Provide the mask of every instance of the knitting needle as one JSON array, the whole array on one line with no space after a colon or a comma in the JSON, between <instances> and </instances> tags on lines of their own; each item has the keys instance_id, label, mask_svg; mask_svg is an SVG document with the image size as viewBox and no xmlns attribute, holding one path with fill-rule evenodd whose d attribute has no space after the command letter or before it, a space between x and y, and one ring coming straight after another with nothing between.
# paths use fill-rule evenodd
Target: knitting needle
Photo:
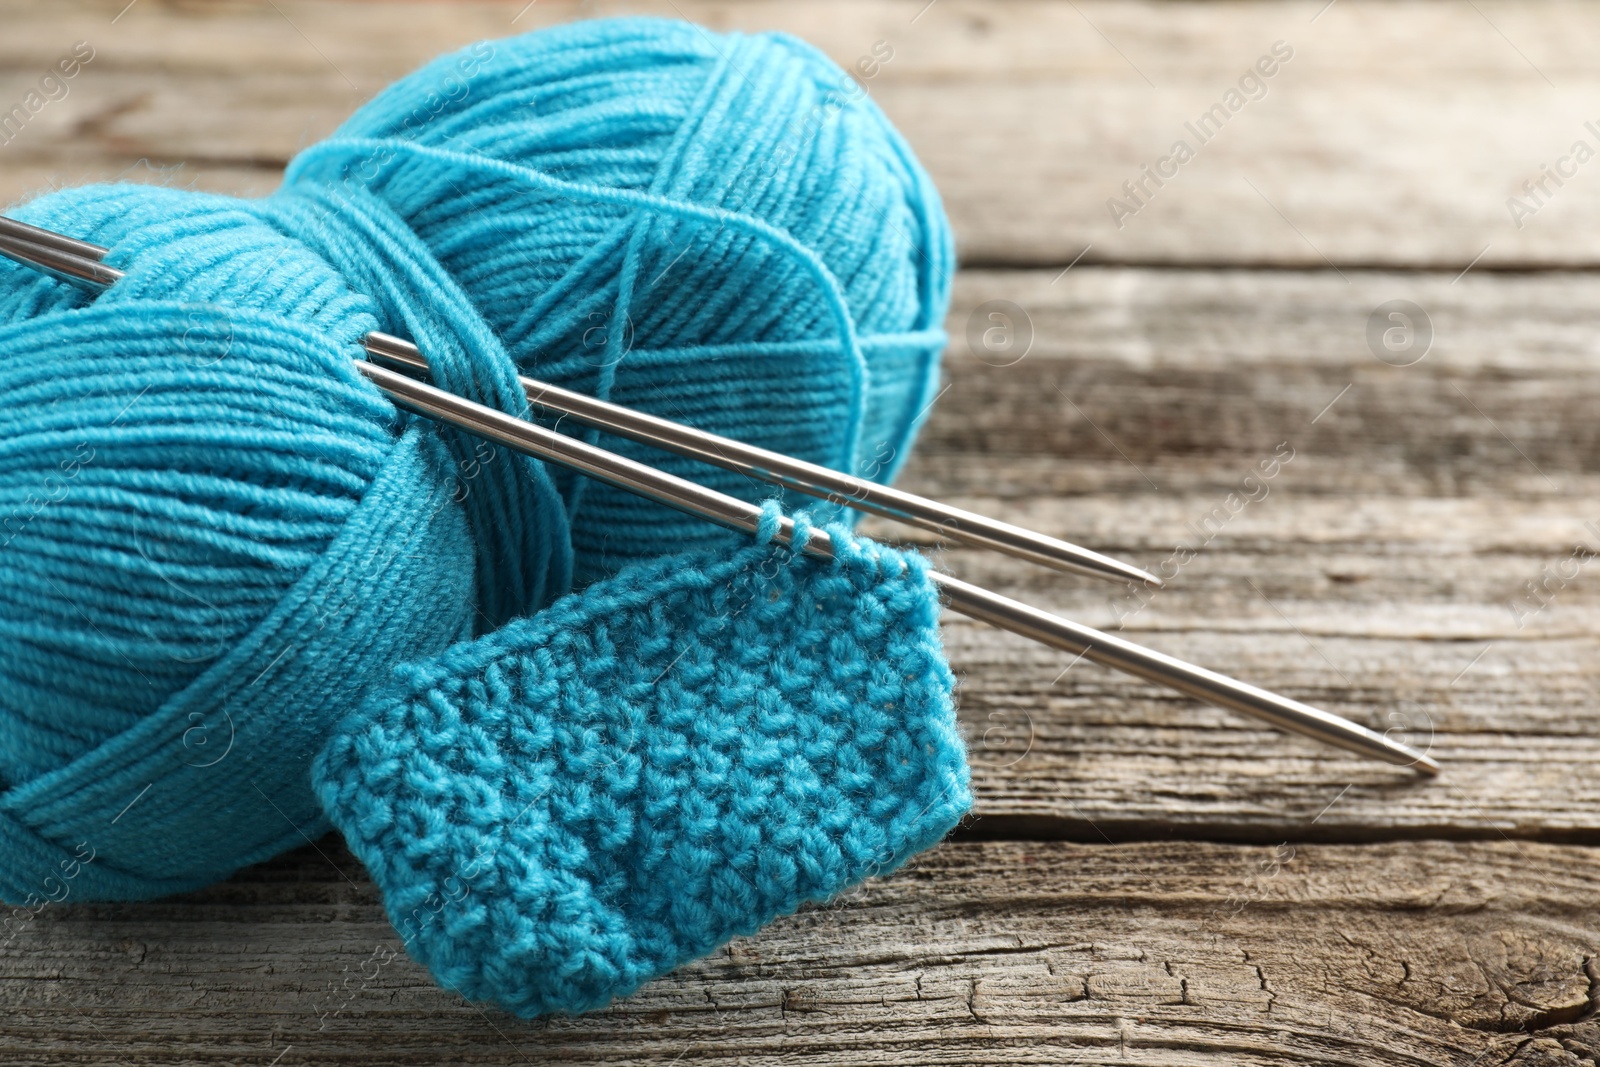
<instances>
[{"instance_id":1,"label":"knitting needle","mask_svg":"<svg viewBox=\"0 0 1600 1067\"><path fill-rule=\"evenodd\" d=\"M57 232L28 224L0 215L0 236L53 249L97 261L103 258L108 250L101 246L79 240Z\"/></svg>"},{"instance_id":2,"label":"knitting needle","mask_svg":"<svg viewBox=\"0 0 1600 1067\"><path fill-rule=\"evenodd\" d=\"M1342 718L1066 620L936 572L929 573L951 609L1053 647L1224 707L1258 717L1278 726L1388 763L1411 766L1431 776L1440 768L1429 756ZM754 532L761 513L758 507L452 394L387 368L357 360L359 370L395 402L521 452L567 466L593 478L731 528ZM67 276L96 288L116 281L101 282L90 269L69 261L81 257L71 245L22 240L0 233L0 252L32 267L40 264L39 249L55 253L69 260ZM816 556L831 556L831 544L824 534L814 533L800 549ZM778 541L793 544L793 520L783 519ZM65 242L73 239L44 232Z\"/></svg>"},{"instance_id":3,"label":"knitting needle","mask_svg":"<svg viewBox=\"0 0 1600 1067\"><path fill-rule=\"evenodd\" d=\"M922 528L971 546L991 549L1037 564L1111 580L1143 582L1157 587L1163 584L1157 576L1114 558L1020 527L791 457L598 399L525 376L518 377L531 403L619 436L758 479L769 484ZM415 372L428 372L427 360L413 343L374 331L364 338L363 347L377 360Z\"/></svg>"},{"instance_id":4,"label":"knitting needle","mask_svg":"<svg viewBox=\"0 0 1600 1067\"><path fill-rule=\"evenodd\" d=\"M1160 578L1135 566L1052 537L798 459L590 397L523 375L519 380L532 404L622 437L715 465L780 487L922 528L957 542L997 551L1038 564L1107 580L1162 586ZM107 249L0 216L0 254L92 289L113 285L124 274L100 262ZM364 340L365 350L385 363L425 373L429 366L419 348L400 338L373 331Z\"/></svg>"},{"instance_id":5,"label":"knitting needle","mask_svg":"<svg viewBox=\"0 0 1600 1067\"><path fill-rule=\"evenodd\" d=\"M1341 717L1196 666L1083 625L1077 624L938 572L928 572L948 608L969 617L1224 708L1242 712L1277 726L1390 764L1410 766L1429 776L1439 773L1439 764L1427 755ZM457 427L510 449L567 467L596 480L733 529L754 534L762 516L760 507L451 393L375 363L356 360L358 371L400 406ZM820 558L832 558L832 543L824 531L812 530L805 544L795 545L795 524L785 516L774 540Z\"/></svg>"}]
</instances>

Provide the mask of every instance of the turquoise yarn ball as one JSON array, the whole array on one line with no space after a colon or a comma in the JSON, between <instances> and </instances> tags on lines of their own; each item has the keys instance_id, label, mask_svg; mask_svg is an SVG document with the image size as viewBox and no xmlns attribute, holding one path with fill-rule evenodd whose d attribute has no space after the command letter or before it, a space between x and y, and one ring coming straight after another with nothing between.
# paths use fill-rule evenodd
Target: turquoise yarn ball
<instances>
[{"instance_id":1,"label":"turquoise yarn ball","mask_svg":"<svg viewBox=\"0 0 1600 1067\"><path fill-rule=\"evenodd\" d=\"M394 682L394 669L505 625L631 563L673 552L734 546L740 537L399 412L351 368L362 336L375 328L412 338L429 356L439 385L501 409L525 412L519 372L882 481L897 473L935 390L954 254L949 228L930 179L873 102L821 53L785 35L715 35L682 22L597 20L469 47L394 84L291 164L280 191L258 201L123 184L41 195L10 215L101 244L127 277L98 298L3 261L0 268L0 656L0 897L17 902L85 842L96 854L72 883L79 898L141 898L204 885L327 830L308 770L337 719ZM749 500L771 494L743 477L590 433L589 440Z\"/></svg>"}]
</instances>

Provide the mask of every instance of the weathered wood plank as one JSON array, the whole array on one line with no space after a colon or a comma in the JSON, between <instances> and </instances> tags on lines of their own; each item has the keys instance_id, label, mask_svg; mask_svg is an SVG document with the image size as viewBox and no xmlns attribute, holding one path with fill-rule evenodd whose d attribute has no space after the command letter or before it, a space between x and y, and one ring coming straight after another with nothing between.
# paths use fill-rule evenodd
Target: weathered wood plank
<instances>
[{"instance_id":1,"label":"weathered wood plank","mask_svg":"<svg viewBox=\"0 0 1600 1067\"><path fill-rule=\"evenodd\" d=\"M1600 1050L1594 958L1600 953L1600 861L1591 849L1524 843L1250 847L1191 844L946 843L897 876L871 883L830 906L805 910L680 971L597 1015L526 1022L480 1010L437 988L399 948L358 865L330 838L320 846L332 861L307 848L196 895L143 905L49 907L0 952L0 1044L27 1062L151 1064L256 1063L731 1063L1032 1064L1579 1064Z\"/></svg>"},{"instance_id":2,"label":"weathered wood plank","mask_svg":"<svg viewBox=\"0 0 1600 1067\"><path fill-rule=\"evenodd\" d=\"M135 906L51 906L0 949L0 1048L9 1061L55 1063L673 1062L1571 1064L1596 1062L1598 852L1600 807L1594 767L1600 597L1589 562L1551 584L1576 542L1600 548L1600 447L1592 369L1600 355L1600 275L1483 273L1492 266L1593 265L1600 256L1600 212L1586 168L1518 231L1504 201L1585 131L1579 105L1596 87L1588 46L1600 13L1552 0L1517 7L1416 2L1128 4L885 0L666 0L629 6L730 27L790 29L847 63L883 39L896 53L868 88L906 130L944 188L968 260L1054 268L964 273L958 280L949 381L905 484L1157 566L1283 441L1296 450L1260 498L1228 517L1162 594L1135 614L1117 590L963 551L942 556L961 575L1145 642L1427 742L1448 764L1444 780L1424 784L1081 664L954 618L945 629L971 740L979 810L962 835L900 874L742 940L598 1016L525 1023L460 1003L402 955L365 980L362 963L398 947L369 884L335 840L297 853L190 897ZM96 61L0 155L0 200L51 184L125 176L259 195L294 151L322 136L375 89L446 47L587 13L578 3L361 3L189 4L123 0L43 6L0 0L0 110L78 37L95 42ZM1279 37L1297 51L1269 88L1120 231L1103 202ZM1368 351L1368 316L1393 298L1425 307L1436 337L1421 363L1390 367ZM967 318L989 299L1025 307L1035 343L1018 363L965 349ZM1102 262L1308 266L1311 270L1107 270ZM1341 265L1425 265L1438 273L1327 271L1323 255ZM1512 608L1527 581L1549 582L1539 611Z\"/></svg>"},{"instance_id":3,"label":"weathered wood plank","mask_svg":"<svg viewBox=\"0 0 1600 1067\"><path fill-rule=\"evenodd\" d=\"M1600 89L1588 42L1600 31L1600 10L1557 0L1515 6L1345 0L1318 15L1322 3L1041 3L1034 0L631 0L604 10L686 16L721 28L782 29L814 41L847 67L884 40L894 55L866 85L923 156L947 198L965 258L991 264L1065 264L1092 244L1084 262L1431 266L1456 272L1482 253L1480 267L1600 263L1600 188L1592 168L1561 161L1579 139L1600 150L1583 103ZM108 177L145 157L206 188L260 193L292 152L325 135L361 101L432 55L457 45L596 13L596 7L568 0L410 3L374 18L369 3L298 0L210 5L142 0L111 24L127 0L82 0L46 5L8 0L0 6L0 108L9 108L75 39L88 39L98 52L65 99L48 105L13 143L0 147L0 201L10 201L52 181ZM1242 106L1204 145L1184 127L1221 98L1280 39L1295 53L1265 84L1266 96ZM1148 206L1114 224L1106 203L1182 138L1197 154L1159 189L1147 181ZM1514 220L1507 201L1513 195L1537 211ZM1559 187L1543 176L1543 164L1570 173ZM1527 195L1521 183L1541 180L1544 193Z\"/></svg>"},{"instance_id":4,"label":"weathered wood plank","mask_svg":"<svg viewBox=\"0 0 1600 1067\"><path fill-rule=\"evenodd\" d=\"M1059 677L1070 659L954 617L945 628L977 771L981 833L1069 834L1083 840L1175 834L1263 840L1445 835L1600 839L1600 789L1588 770L1600 756L1593 695L1600 682L1600 601L1590 561L1569 559L1576 543L1600 549L1597 448L1590 412L1600 407L1591 367L1600 332L1600 278L1353 274L1350 285L1327 273L1107 270L1077 268L1054 284L1044 272L967 272L958 281L948 385L907 472L907 485L1159 568L1180 543L1199 551L1145 608L1120 589L963 550L942 553L955 573L1093 625L1114 626L1157 647L1384 728L1403 727L1447 763L1445 778L1426 784L1084 664ZM1427 307L1437 329L1433 352L1411 367L1387 366L1369 352L1363 332L1371 308L1397 296ZM1033 349L1015 365L990 366L961 341L973 307L1002 298L1029 310ZM1274 478L1245 487L1241 479L1287 440L1295 453ZM1234 515L1214 511L1233 490L1255 498ZM1545 608L1525 596L1527 582L1543 583Z\"/></svg>"}]
</instances>

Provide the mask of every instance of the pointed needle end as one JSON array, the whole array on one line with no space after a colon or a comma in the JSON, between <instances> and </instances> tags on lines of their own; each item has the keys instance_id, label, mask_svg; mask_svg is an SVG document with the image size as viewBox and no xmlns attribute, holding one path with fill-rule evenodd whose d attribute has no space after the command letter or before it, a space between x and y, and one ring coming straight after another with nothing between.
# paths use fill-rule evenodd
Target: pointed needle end
<instances>
[{"instance_id":1,"label":"pointed needle end","mask_svg":"<svg viewBox=\"0 0 1600 1067\"><path fill-rule=\"evenodd\" d=\"M1419 753L1411 764L1418 773L1429 778L1437 777L1441 771L1441 766L1436 760L1425 754Z\"/></svg>"},{"instance_id":2,"label":"pointed needle end","mask_svg":"<svg viewBox=\"0 0 1600 1067\"><path fill-rule=\"evenodd\" d=\"M1062 551L1047 559L1033 558L1055 568L1075 572L1102 580L1139 583L1156 588L1164 588L1164 581L1154 574L1118 559L1075 546L1064 545L1070 552Z\"/></svg>"},{"instance_id":3,"label":"pointed needle end","mask_svg":"<svg viewBox=\"0 0 1600 1067\"><path fill-rule=\"evenodd\" d=\"M1140 583L1158 589L1166 587L1164 581L1156 575L1130 564L1102 556L1102 566L1097 576L1102 577L1114 577L1118 580Z\"/></svg>"}]
</instances>

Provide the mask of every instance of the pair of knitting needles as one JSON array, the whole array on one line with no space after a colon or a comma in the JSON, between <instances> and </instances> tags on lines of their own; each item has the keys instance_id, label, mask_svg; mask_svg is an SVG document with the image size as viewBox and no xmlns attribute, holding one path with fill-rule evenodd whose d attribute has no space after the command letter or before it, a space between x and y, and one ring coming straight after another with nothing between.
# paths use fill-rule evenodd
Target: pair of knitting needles
<instances>
[{"instance_id":1,"label":"pair of knitting needles","mask_svg":"<svg viewBox=\"0 0 1600 1067\"><path fill-rule=\"evenodd\" d=\"M743 474L769 484L923 528L954 541L995 550L1042 565L1110 580L1161 585L1158 577L1110 557L1044 535L526 377L519 378L531 405L600 430ZM1343 718L1036 609L939 572L929 572L947 607L961 614L1202 700L1371 758L1434 775L1440 767L1429 755ZM760 507L429 385L427 359L412 343L375 331L362 340L369 360L355 360L358 370L397 405L510 448L729 528L755 534L761 515ZM115 284L125 273L103 262L109 249L0 216L0 256L97 292ZM784 517L775 541L821 559L833 557L827 533L813 529L799 545L794 522Z\"/></svg>"}]
</instances>

